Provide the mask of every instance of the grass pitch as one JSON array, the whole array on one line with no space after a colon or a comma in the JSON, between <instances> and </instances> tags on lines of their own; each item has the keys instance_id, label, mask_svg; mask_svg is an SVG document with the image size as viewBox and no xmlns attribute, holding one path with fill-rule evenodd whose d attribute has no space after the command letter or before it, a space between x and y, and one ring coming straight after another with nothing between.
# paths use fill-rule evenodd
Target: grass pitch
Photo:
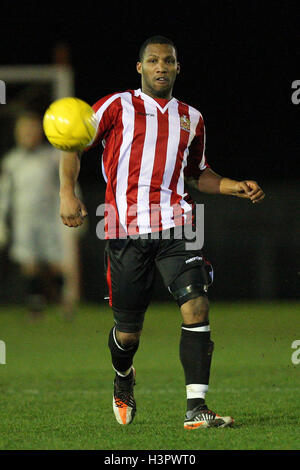
<instances>
[{"instance_id":1,"label":"grass pitch","mask_svg":"<svg viewBox=\"0 0 300 470\"><path fill-rule=\"evenodd\" d=\"M1 422L0 449L32 449L179 450L239 450L300 449L299 435L300 365L292 363L292 342L300 337L299 315L300 303L211 303L211 318L212 338L215 344L207 403L212 409L235 418L234 428L187 431L182 428L185 411L185 390L183 372L179 361L180 313L175 304L152 304L147 313L140 348L136 355L137 383L135 390L138 411L134 423L124 428L115 421L112 410L112 390L113 374L107 342L107 336L112 324L110 308L102 306L81 305L73 322L65 322L57 309L49 309L44 318L33 323L29 321L26 311L20 308L0 307L0 339L6 343L6 364L0 364L0 418Z\"/></svg>"}]
</instances>

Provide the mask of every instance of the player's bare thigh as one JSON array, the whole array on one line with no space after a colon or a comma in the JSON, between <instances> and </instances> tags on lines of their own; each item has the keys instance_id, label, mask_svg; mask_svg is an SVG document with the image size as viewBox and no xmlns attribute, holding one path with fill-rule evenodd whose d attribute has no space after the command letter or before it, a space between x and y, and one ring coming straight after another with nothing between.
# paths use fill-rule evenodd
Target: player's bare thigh
<instances>
[{"instance_id":1,"label":"player's bare thigh","mask_svg":"<svg viewBox=\"0 0 300 470\"><path fill-rule=\"evenodd\" d=\"M184 303L180 308L184 324L188 324L200 323L208 320L209 312L209 302L206 296L200 296L190 300Z\"/></svg>"}]
</instances>

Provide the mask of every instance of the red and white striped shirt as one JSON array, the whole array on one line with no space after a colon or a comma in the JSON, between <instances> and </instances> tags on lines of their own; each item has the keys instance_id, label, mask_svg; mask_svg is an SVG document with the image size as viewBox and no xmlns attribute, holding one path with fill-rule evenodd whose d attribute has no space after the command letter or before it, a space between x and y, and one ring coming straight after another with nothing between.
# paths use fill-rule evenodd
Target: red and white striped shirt
<instances>
[{"instance_id":1,"label":"red and white striped shirt","mask_svg":"<svg viewBox=\"0 0 300 470\"><path fill-rule=\"evenodd\" d=\"M184 177L199 177L202 171L209 167L205 158L205 131L203 117L196 109L174 98L168 100L156 100L138 89L114 93L99 100L93 106L98 122L98 130L94 140L88 149L102 142L104 149L102 157L102 172L107 185L106 190L105 203L114 208L117 230L108 222L106 226L106 238L116 238L127 235L143 234L163 230L186 223L192 208L189 195L184 192ZM160 105L165 101L165 107Z\"/></svg>"}]
</instances>

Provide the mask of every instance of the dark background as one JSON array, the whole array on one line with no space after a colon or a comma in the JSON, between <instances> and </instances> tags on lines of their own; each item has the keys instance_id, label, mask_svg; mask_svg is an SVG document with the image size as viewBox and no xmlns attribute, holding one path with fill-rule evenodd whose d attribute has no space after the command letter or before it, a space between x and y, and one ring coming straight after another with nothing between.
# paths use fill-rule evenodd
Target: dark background
<instances>
[{"instance_id":1,"label":"dark background","mask_svg":"<svg viewBox=\"0 0 300 470\"><path fill-rule=\"evenodd\" d=\"M297 1L205 1L191 2L178 0L171 2L122 1L74 3L30 2L25 5L11 6L1 20L1 64L48 64L53 62L53 51L58 42L68 45L75 74L76 96L92 104L107 93L140 87L139 77L135 69L139 47L146 38L154 34L169 36L177 45L181 71L174 89L175 97L199 109L204 116L207 136L206 152L208 161L214 170L220 174L238 179L254 179L265 189L267 197L261 206L252 207L247 201L193 194L197 202L205 202L205 246L217 272L215 286L211 291L214 298L268 298L297 297L299 293L299 127L300 105L294 105L291 100L293 80L300 79L299 62L300 39L299 34L300 7ZM100 169L101 148L89 152L83 159L80 180L90 216L90 229L82 244L84 294L87 300L101 300L103 288L102 259L103 243L95 239L95 208L103 201L105 188ZM157 286L156 294L160 299L169 296Z\"/></svg>"}]
</instances>

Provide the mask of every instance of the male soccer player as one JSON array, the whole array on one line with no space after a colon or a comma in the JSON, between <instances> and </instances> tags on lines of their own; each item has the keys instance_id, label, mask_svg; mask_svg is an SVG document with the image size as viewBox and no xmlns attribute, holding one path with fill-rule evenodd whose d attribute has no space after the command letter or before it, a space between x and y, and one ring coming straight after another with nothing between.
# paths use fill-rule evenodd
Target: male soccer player
<instances>
[{"instance_id":1,"label":"male soccer player","mask_svg":"<svg viewBox=\"0 0 300 470\"><path fill-rule=\"evenodd\" d=\"M209 309L207 290L210 283L211 266L204 258L201 249L187 249L185 232L178 238L177 229L191 223L192 206L184 187L184 178L196 180L198 189L205 193L230 195L248 199L253 203L258 203L265 197L262 190L255 181L237 181L217 175L209 166L205 157L205 129L202 115L194 108L172 97L173 86L180 69L176 48L172 41L162 36L154 36L145 41L141 47L137 70L141 77L141 89L114 93L101 99L93 106L98 118L98 133L92 145L103 144L102 169L107 186L106 191L107 216L106 231L107 244L105 253L107 278L110 304L113 310L115 325L110 331L108 343L115 372L113 406L116 419L122 426L131 423L136 413L136 405L134 397L135 371L133 367L133 358L138 348L145 312L150 301L153 285L155 266L159 269L166 285L180 308L183 319L180 344L180 358L185 375L187 399L187 408L184 424L185 429L229 426L234 422L231 417L218 415L206 406L205 397L208 387L212 353L214 344L210 338ZM80 169L80 157L75 153L64 153L61 159L60 171L61 179L61 216L64 223L72 228L81 225L87 213L85 207L74 195L74 185Z\"/></svg>"}]
</instances>

